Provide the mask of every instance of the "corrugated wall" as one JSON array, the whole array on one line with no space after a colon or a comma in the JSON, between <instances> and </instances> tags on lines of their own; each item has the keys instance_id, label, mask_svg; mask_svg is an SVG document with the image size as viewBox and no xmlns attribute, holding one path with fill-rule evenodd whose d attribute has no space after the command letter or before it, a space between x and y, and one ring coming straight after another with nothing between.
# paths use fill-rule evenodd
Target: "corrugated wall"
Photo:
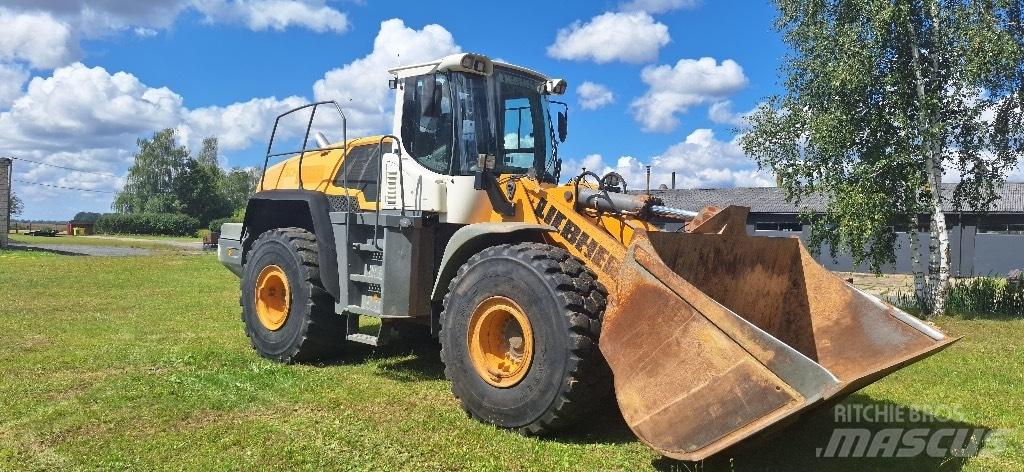
<instances>
[{"instance_id":1,"label":"corrugated wall","mask_svg":"<svg viewBox=\"0 0 1024 472\"><path fill-rule=\"evenodd\" d=\"M955 276L992 275L1005 275L1013 269L1024 269L1024 235L977 233L975 226L967 225L962 227L956 226L949 231L951 266L951 274ZM823 246L817 260L830 270L841 271L868 272L867 266L854 266L850 254L845 251L840 251L835 260L830 256L828 246ZM898 233L897 245L896 264L883 267L881 272L911 274L910 243L907 233ZM805 226L803 232L754 231L753 226L748 224L748 233L757 236L782 237L799 237L804 240L809 233L809 227ZM928 246L928 234L922 232L918 235L923 248Z\"/></svg>"}]
</instances>

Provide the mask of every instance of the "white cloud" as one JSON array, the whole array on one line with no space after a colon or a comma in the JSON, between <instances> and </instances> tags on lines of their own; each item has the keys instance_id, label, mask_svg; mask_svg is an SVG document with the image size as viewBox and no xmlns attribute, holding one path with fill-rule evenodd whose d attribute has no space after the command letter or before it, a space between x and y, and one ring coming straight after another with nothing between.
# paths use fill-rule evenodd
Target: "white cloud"
<instances>
[{"instance_id":1,"label":"white cloud","mask_svg":"<svg viewBox=\"0 0 1024 472\"><path fill-rule=\"evenodd\" d=\"M393 120L394 94L386 85L390 76L387 71L399 64L411 64L439 58L461 50L448 30L439 25L431 24L418 30L407 27L401 19L390 19L382 23L373 45L373 51L366 56L328 72L313 85L314 97L318 100L337 100L342 107L348 119L349 135L354 136L376 133L390 129Z\"/></svg>"},{"instance_id":2,"label":"white cloud","mask_svg":"<svg viewBox=\"0 0 1024 472\"><path fill-rule=\"evenodd\" d=\"M576 88L576 91L579 96L580 105L583 110L592 110L601 108L614 102L615 98L613 92L604 85L586 81Z\"/></svg>"},{"instance_id":3,"label":"white cloud","mask_svg":"<svg viewBox=\"0 0 1024 472\"><path fill-rule=\"evenodd\" d=\"M661 47L669 43L670 37L667 26L654 20L650 15L642 11L634 12L608 12L593 18L586 23L576 22L558 31L555 42L547 48L547 53L550 57L573 60L591 60L600 64L616 61L631 63L642 63L656 60Z\"/></svg>"},{"instance_id":4,"label":"white cloud","mask_svg":"<svg viewBox=\"0 0 1024 472\"><path fill-rule=\"evenodd\" d=\"M243 150L254 144L264 144L269 137L275 117L286 111L304 104L308 101L296 95L280 100L275 97L253 99L246 102L236 103L224 107L214 106L187 111L182 124L177 129L180 139L196 149L204 137L217 136L220 150Z\"/></svg>"},{"instance_id":5,"label":"white cloud","mask_svg":"<svg viewBox=\"0 0 1024 472\"><path fill-rule=\"evenodd\" d=\"M716 102L711 105L708 110L708 116L711 121L718 124L728 124L737 125L743 119L733 111L731 101L726 100L721 102Z\"/></svg>"},{"instance_id":6,"label":"white cloud","mask_svg":"<svg viewBox=\"0 0 1024 472\"><path fill-rule=\"evenodd\" d=\"M642 126L645 131L669 132L679 124L675 114L686 112L692 106L720 100L744 88L748 82L741 66L730 58L719 63L714 58L706 57L699 59L680 59L675 66L663 65L645 67L641 73L641 78L649 87L645 94L632 102L631 107L635 118Z\"/></svg>"},{"instance_id":7,"label":"white cloud","mask_svg":"<svg viewBox=\"0 0 1024 472\"><path fill-rule=\"evenodd\" d=\"M350 25L346 14L328 5L326 0L110 0L99 2L84 0L7 0L0 11L0 61L8 62L17 61L28 62L34 69L51 69L68 64L78 58L78 41L83 38L95 38L124 31L143 37L150 37L171 26L183 11L193 10L201 14L208 23L240 24L254 31L281 31L291 28L302 28L323 33L329 32L338 33L347 31Z\"/></svg>"},{"instance_id":8,"label":"white cloud","mask_svg":"<svg viewBox=\"0 0 1024 472\"><path fill-rule=\"evenodd\" d=\"M73 29L85 36L92 37L133 26L163 29L171 25L182 10L189 6L190 0L106 0L102 1L84 0L4 0L11 9L27 12L41 12L52 16L71 25Z\"/></svg>"},{"instance_id":9,"label":"white cloud","mask_svg":"<svg viewBox=\"0 0 1024 472\"><path fill-rule=\"evenodd\" d=\"M0 110L7 108L15 99L23 94L23 86L29 77L29 72L24 68L16 64L4 64L0 63Z\"/></svg>"},{"instance_id":10,"label":"white cloud","mask_svg":"<svg viewBox=\"0 0 1024 472\"><path fill-rule=\"evenodd\" d=\"M563 162L561 179L565 181L580 174L585 169L596 173L602 175L611 169L604 163L603 155L599 154L591 154L581 158L566 158Z\"/></svg>"},{"instance_id":11,"label":"white cloud","mask_svg":"<svg viewBox=\"0 0 1024 472\"><path fill-rule=\"evenodd\" d=\"M75 48L73 44L71 30L67 24L56 20L48 14L37 12L20 13L4 8L0 9L0 61L8 62L19 61L26 62L34 68L53 68L64 64L75 55Z\"/></svg>"},{"instance_id":12,"label":"white cloud","mask_svg":"<svg viewBox=\"0 0 1024 472\"><path fill-rule=\"evenodd\" d=\"M668 147L662 154L645 161L632 156L621 156L613 163L607 163L600 155L594 154L580 160L567 160L564 166L566 178L577 175L582 165L600 175L614 170L624 176L630 189L642 189L646 184L646 165L652 165L651 186L654 190L663 184L671 185L671 172L676 172L676 188L713 188L774 186L774 179L768 171L760 171L752 160L745 156L736 139L727 142L718 140L711 129L696 129L681 142Z\"/></svg>"},{"instance_id":13,"label":"white cloud","mask_svg":"<svg viewBox=\"0 0 1024 472\"><path fill-rule=\"evenodd\" d=\"M652 14L662 13L678 9L695 8L701 4L701 0L631 0L621 5L622 11L645 11Z\"/></svg>"},{"instance_id":14,"label":"white cloud","mask_svg":"<svg viewBox=\"0 0 1024 472\"><path fill-rule=\"evenodd\" d=\"M233 1L223 0L193 0L193 6L211 22L235 22L244 24L254 31L274 30L282 31L291 27L300 27L319 32L332 32L339 33L347 31L349 24L347 16L343 13L326 5L324 0L237 0Z\"/></svg>"},{"instance_id":15,"label":"white cloud","mask_svg":"<svg viewBox=\"0 0 1024 472\"><path fill-rule=\"evenodd\" d=\"M761 107L767 104L763 102L758 104L746 112L734 112L732 101L727 100L719 102L715 102L708 108L708 116L711 121L718 124L731 125L741 129L748 127L747 118Z\"/></svg>"},{"instance_id":16,"label":"white cloud","mask_svg":"<svg viewBox=\"0 0 1024 472\"><path fill-rule=\"evenodd\" d=\"M15 100L9 111L0 113L0 142L8 147L17 142L22 148L61 150L104 147L127 140L131 142L140 135L150 131L173 126L181 120L182 98L167 88L152 88L143 84L133 75L122 72L111 74L101 67L88 68L79 62L57 69L50 78L35 77L30 81L25 95Z\"/></svg>"}]
</instances>

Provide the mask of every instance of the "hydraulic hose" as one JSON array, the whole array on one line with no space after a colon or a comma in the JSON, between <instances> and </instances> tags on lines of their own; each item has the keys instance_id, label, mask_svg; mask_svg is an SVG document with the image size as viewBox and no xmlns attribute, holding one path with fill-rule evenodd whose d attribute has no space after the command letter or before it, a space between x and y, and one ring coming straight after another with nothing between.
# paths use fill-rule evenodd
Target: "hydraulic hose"
<instances>
[{"instance_id":1,"label":"hydraulic hose","mask_svg":"<svg viewBox=\"0 0 1024 472\"><path fill-rule=\"evenodd\" d=\"M657 216L665 218L690 221L697 216L699 212L658 205L652 205L649 210L651 214Z\"/></svg>"}]
</instances>

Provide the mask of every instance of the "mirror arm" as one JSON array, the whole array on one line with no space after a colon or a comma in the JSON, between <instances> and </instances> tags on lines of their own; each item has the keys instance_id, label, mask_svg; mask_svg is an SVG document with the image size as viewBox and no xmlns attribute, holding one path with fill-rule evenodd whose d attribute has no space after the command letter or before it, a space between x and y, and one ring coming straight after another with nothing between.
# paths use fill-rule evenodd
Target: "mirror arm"
<instances>
[{"instance_id":1,"label":"mirror arm","mask_svg":"<svg viewBox=\"0 0 1024 472\"><path fill-rule=\"evenodd\" d=\"M510 217L515 215L515 207L501 191L497 179L493 173L487 170L480 170L475 173L474 188L478 190L484 190L487 194L489 200L495 211L505 216Z\"/></svg>"}]
</instances>

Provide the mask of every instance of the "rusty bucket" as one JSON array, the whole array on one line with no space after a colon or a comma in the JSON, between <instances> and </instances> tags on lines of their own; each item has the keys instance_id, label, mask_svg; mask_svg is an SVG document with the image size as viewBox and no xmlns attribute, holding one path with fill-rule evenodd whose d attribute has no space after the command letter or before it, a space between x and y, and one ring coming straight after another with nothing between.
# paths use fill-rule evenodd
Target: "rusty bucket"
<instances>
[{"instance_id":1,"label":"rusty bucket","mask_svg":"<svg viewBox=\"0 0 1024 472\"><path fill-rule=\"evenodd\" d=\"M613 372L617 399L626 422L641 440L666 456L683 460L701 460L760 431L789 423L802 413L830 401L836 401L898 369L937 352L955 341L931 326L846 283L816 262L796 238L751 237L735 229L729 234L652 233L636 239L627 250L605 317L600 346Z\"/></svg>"}]
</instances>

